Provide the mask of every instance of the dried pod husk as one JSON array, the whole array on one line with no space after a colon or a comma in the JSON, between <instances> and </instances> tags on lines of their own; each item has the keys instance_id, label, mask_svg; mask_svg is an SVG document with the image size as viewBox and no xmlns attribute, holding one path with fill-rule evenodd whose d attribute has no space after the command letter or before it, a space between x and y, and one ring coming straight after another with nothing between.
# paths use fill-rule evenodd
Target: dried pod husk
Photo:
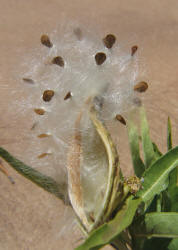
<instances>
[{"instance_id":1,"label":"dried pod husk","mask_svg":"<svg viewBox=\"0 0 178 250\"><path fill-rule=\"evenodd\" d=\"M102 52L98 52L95 56L95 60L97 65L101 65L105 62L106 58L106 54Z\"/></svg>"},{"instance_id":2,"label":"dried pod husk","mask_svg":"<svg viewBox=\"0 0 178 250\"><path fill-rule=\"evenodd\" d=\"M64 67L64 61L62 57L60 56L56 56L58 57L54 57L52 60L52 64L55 64L61 67Z\"/></svg>"},{"instance_id":3,"label":"dried pod husk","mask_svg":"<svg viewBox=\"0 0 178 250\"><path fill-rule=\"evenodd\" d=\"M53 45L50 40L49 36L44 34L44 35L41 36L41 43L46 46L46 47L51 48Z\"/></svg>"},{"instance_id":4,"label":"dried pod husk","mask_svg":"<svg viewBox=\"0 0 178 250\"><path fill-rule=\"evenodd\" d=\"M51 100L54 95L54 91L52 90L45 90L43 94L43 100L46 102L52 101Z\"/></svg>"},{"instance_id":5,"label":"dried pod husk","mask_svg":"<svg viewBox=\"0 0 178 250\"><path fill-rule=\"evenodd\" d=\"M103 42L106 48L107 47L109 49L111 49L113 46L116 40L116 37L112 34L108 34L103 40Z\"/></svg>"},{"instance_id":6,"label":"dried pod husk","mask_svg":"<svg viewBox=\"0 0 178 250\"><path fill-rule=\"evenodd\" d=\"M148 88L148 84L145 82L144 81L137 83L134 87L134 91L141 92L139 93L145 92Z\"/></svg>"},{"instance_id":7,"label":"dried pod husk","mask_svg":"<svg viewBox=\"0 0 178 250\"><path fill-rule=\"evenodd\" d=\"M89 113L80 114L76 121L76 132L73 138L67 164L69 189L69 196L73 207L82 225L86 232L90 232L101 224L105 218L110 200L111 200L114 182L116 176L116 172L120 173L117 151L107 130L103 123L99 119L97 116L97 111L92 107ZM81 131L82 121L85 125L87 119L91 124L90 129L86 134ZM117 178L119 184L120 176L118 173ZM95 166L93 170L91 166Z\"/></svg>"}]
</instances>

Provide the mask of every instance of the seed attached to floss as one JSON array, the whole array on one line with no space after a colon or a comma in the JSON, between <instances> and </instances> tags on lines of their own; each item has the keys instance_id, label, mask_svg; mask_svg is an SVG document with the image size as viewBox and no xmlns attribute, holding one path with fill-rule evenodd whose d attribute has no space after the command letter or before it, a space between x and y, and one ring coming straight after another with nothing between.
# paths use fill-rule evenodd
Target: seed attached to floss
<instances>
[{"instance_id":1,"label":"seed attached to floss","mask_svg":"<svg viewBox=\"0 0 178 250\"><path fill-rule=\"evenodd\" d=\"M34 112L39 115L44 115L45 111L44 109L34 109Z\"/></svg>"},{"instance_id":2,"label":"seed attached to floss","mask_svg":"<svg viewBox=\"0 0 178 250\"><path fill-rule=\"evenodd\" d=\"M49 35L45 35L45 34L41 36L41 43L46 46L46 47L51 48L53 45L50 40L48 36Z\"/></svg>"},{"instance_id":3,"label":"seed attached to floss","mask_svg":"<svg viewBox=\"0 0 178 250\"><path fill-rule=\"evenodd\" d=\"M68 92L64 98L64 100L66 100L72 97L72 93L70 92Z\"/></svg>"},{"instance_id":4,"label":"seed attached to floss","mask_svg":"<svg viewBox=\"0 0 178 250\"><path fill-rule=\"evenodd\" d=\"M126 122L124 118L122 118L124 117L119 114L118 114L115 116L116 120L117 120L123 124L124 125L126 125Z\"/></svg>"},{"instance_id":5,"label":"seed attached to floss","mask_svg":"<svg viewBox=\"0 0 178 250\"><path fill-rule=\"evenodd\" d=\"M108 34L103 40L103 42L106 48L107 47L108 49L112 48L116 40L116 37L112 34Z\"/></svg>"},{"instance_id":6,"label":"seed attached to floss","mask_svg":"<svg viewBox=\"0 0 178 250\"><path fill-rule=\"evenodd\" d=\"M82 32L80 28L75 28L74 31L74 33L78 40L81 41L82 39Z\"/></svg>"},{"instance_id":7,"label":"seed attached to floss","mask_svg":"<svg viewBox=\"0 0 178 250\"><path fill-rule=\"evenodd\" d=\"M38 134L38 138L45 138L51 136L48 134L43 133L39 135Z\"/></svg>"},{"instance_id":8,"label":"seed attached to floss","mask_svg":"<svg viewBox=\"0 0 178 250\"><path fill-rule=\"evenodd\" d=\"M138 48L138 46L136 45L132 47L131 50L131 56L133 56L136 52Z\"/></svg>"},{"instance_id":9,"label":"seed attached to floss","mask_svg":"<svg viewBox=\"0 0 178 250\"><path fill-rule=\"evenodd\" d=\"M60 56L56 56L58 57L54 57L52 60L52 64L55 64L61 67L64 67L64 61L62 57Z\"/></svg>"},{"instance_id":10,"label":"seed attached to floss","mask_svg":"<svg viewBox=\"0 0 178 250\"><path fill-rule=\"evenodd\" d=\"M22 78L23 80L24 81L31 84L34 84L34 81L32 79L28 78Z\"/></svg>"},{"instance_id":11,"label":"seed attached to floss","mask_svg":"<svg viewBox=\"0 0 178 250\"><path fill-rule=\"evenodd\" d=\"M49 155L51 155L51 153L43 153L39 155L38 158L40 159L45 157Z\"/></svg>"},{"instance_id":12,"label":"seed attached to floss","mask_svg":"<svg viewBox=\"0 0 178 250\"><path fill-rule=\"evenodd\" d=\"M106 59L106 54L102 52L98 52L95 56L95 60L97 65L99 65L103 64Z\"/></svg>"},{"instance_id":13,"label":"seed attached to floss","mask_svg":"<svg viewBox=\"0 0 178 250\"><path fill-rule=\"evenodd\" d=\"M43 94L43 99L45 102L49 102L52 98L54 95L54 91L52 90L45 90Z\"/></svg>"},{"instance_id":14,"label":"seed attached to floss","mask_svg":"<svg viewBox=\"0 0 178 250\"><path fill-rule=\"evenodd\" d=\"M139 93L144 92L148 89L148 84L146 82L142 81L143 82L140 82L134 86L134 91L141 92Z\"/></svg>"}]
</instances>

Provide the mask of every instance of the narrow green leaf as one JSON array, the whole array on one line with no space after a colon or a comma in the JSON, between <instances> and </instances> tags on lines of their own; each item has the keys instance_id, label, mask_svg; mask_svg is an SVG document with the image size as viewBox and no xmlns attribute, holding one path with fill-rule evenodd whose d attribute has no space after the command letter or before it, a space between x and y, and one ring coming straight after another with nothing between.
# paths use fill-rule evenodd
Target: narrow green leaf
<instances>
[{"instance_id":1,"label":"narrow green leaf","mask_svg":"<svg viewBox=\"0 0 178 250\"><path fill-rule=\"evenodd\" d=\"M78 250L86 250L90 249L95 250L100 248L105 245L109 243L118 235L131 224L132 221L139 204L141 203L141 199L135 199L134 200L132 196L130 196L123 205L113 220L109 221L109 222L104 224L91 233L84 243L75 249Z\"/></svg>"},{"instance_id":2,"label":"narrow green leaf","mask_svg":"<svg viewBox=\"0 0 178 250\"><path fill-rule=\"evenodd\" d=\"M154 196L164 190L167 186L166 184L165 186L166 179L167 179L170 172L177 166L178 162L178 147L175 147L175 148L171 150L164 155L155 162L154 162L152 166L146 170L143 176L144 180L142 187L142 188L143 189L138 191L137 196L142 198L144 202L146 202L153 199Z\"/></svg>"},{"instance_id":3,"label":"narrow green leaf","mask_svg":"<svg viewBox=\"0 0 178 250\"><path fill-rule=\"evenodd\" d=\"M168 116L167 129L167 146L168 152L171 148L172 150L172 130L171 121L169 117Z\"/></svg>"},{"instance_id":4,"label":"narrow green leaf","mask_svg":"<svg viewBox=\"0 0 178 250\"><path fill-rule=\"evenodd\" d=\"M45 190L51 193L57 197L63 200L65 204L69 204L68 196L66 196L67 190L67 188L65 184L63 185L58 183L50 177L45 175L30 167L25 164L11 155L11 154L4 149L0 147L0 157L1 157L7 162L19 173L23 176L30 180L36 184L41 187Z\"/></svg>"},{"instance_id":5,"label":"narrow green leaf","mask_svg":"<svg viewBox=\"0 0 178 250\"><path fill-rule=\"evenodd\" d=\"M178 238L178 213L170 212L155 212L153 213L147 213L141 223L134 227L134 237L153 238L151 237L168 238Z\"/></svg>"},{"instance_id":6,"label":"narrow green leaf","mask_svg":"<svg viewBox=\"0 0 178 250\"><path fill-rule=\"evenodd\" d=\"M159 149L157 145L153 142L152 141L153 149L157 159L161 157L162 155L162 154Z\"/></svg>"},{"instance_id":7,"label":"narrow green leaf","mask_svg":"<svg viewBox=\"0 0 178 250\"><path fill-rule=\"evenodd\" d=\"M140 111L141 123L141 127L142 143L144 158L144 160L146 168L148 168L156 159L157 158L155 153L154 150L153 146L152 141L149 134L149 128L146 116L145 111L142 107Z\"/></svg>"},{"instance_id":8,"label":"narrow green leaf","mask_svg":"<svg viewBox=\"0 0 178 250\"><path fill-rule=\"evenodd\" d=\"M135 173L137 177L141 177L143 173L145 170L145 166L141 158L140 157L139 139L139 137L137 129L135 125L131 122L130 122L128 126L128 132L130 148L132 159L134 169L134 173Z\"/></svg>"},{"instance_id":9,"label":"narrow green leaf","mask_svg":"<svg viewBox=\"0 0 178 250\"><path fill-rule=\"evenodd\" d=\"M178 178L178 166L170 173L169 180L168 193L171 205L171 211L178 211ZM167 146L168 150L172 149L172 128L170 119L168 116L167 133Z\"/></svg>"}]
</instances>

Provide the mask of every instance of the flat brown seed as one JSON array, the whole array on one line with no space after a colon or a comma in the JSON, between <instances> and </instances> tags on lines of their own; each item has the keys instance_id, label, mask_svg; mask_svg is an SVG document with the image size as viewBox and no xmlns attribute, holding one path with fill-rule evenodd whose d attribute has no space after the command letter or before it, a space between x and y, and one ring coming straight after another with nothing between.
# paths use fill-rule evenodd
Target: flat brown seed
<instances>
[{"instance_id":1,"label":"flat brown seed","mask_svg":"<svg viewBox=\"0 0 178 250\"><path fill-rule=\"evenodd\" d=\"M148 89L148 84L146 82L142 81L143 82L140 82L134 86L134 91L141 92L139 93L144 92Z\"/></svg>"},{"instance_id":2,"label":"flat brown seed","mask_svg":"<svg viewBox=\"0 0 178 250\"><path fill-rule=\"evenodd\" d=\"M45 138L51 136L48 134L43 133L39 135L38 134L38 138Z\"/></svg>"},{"instance_id":3,"label":"flat brown seed","mask_svg":"<svg viewBox=\"0 0 178 250\"><path fill-rule=\"evenodd\" d=\"M131 50L131 56L133 56L136 52L138 48L138 46L136 45L132 47Z\"/></svg>"},{"instance_id":4,"label":"flat brown seed","mask_svg":"<svg viewBox=\"0 0 178 250\"><path fill-rule=\"evenodd\" d=\"M38 158L40 159L45 157L49 155L51 155L51 153L43 153L39 155Z\"/></svg>"},{"instance_id":5,"label":"flat brown seed","mask_svg":"<svg viewBox=\"0 0 178 250\"><path fill-rule=\"evenodd\" d=\"M64 61L62 57L60 56L56 56L58 57L54 57L52 60L52 64L55 64L61 67L64 67Z\"/></svg>"},{"instance_id":6,"label":"flat brown seed","mask_svg":"<svg viewBox=\"0 0 178 250\"><path fill-rule=\"evenodd\" d=\"M44 115L45 111L44 109L34 109L35 113L39 115Z\"/></svg>"},{"instance_id":7,"label":"flat brown seed","mask_svg":"<svg viewBox=\"0 0 178 250\"><path fill-rule=\"evenodd\" d=\"M45 35L45 34L41 36L41 43L46 46L46 47L51 48L53 45L50 40L48 36L49 35Z\"/></svg>"},{"instance_id":8,"label":"flat brown seed","mask_svg":"<svg viewBox=\"0 0 178 250\"><path fill-rule=\"evenodd\" d=\"M116 37L112 34L108 34L103 40L103 42L106 48L107 47L108 49L112 48L116 40Z\"/></svg>"},{"instance_id":9,"label":"flat brown seed","mask_svg":"<svg viewBox=\"0 0 178 250\"><path fill-rule=\"evenodd\" d=\"M71 92L68 92L64 98L64 100L66 100L72 97L72 96Z\"/></svg>"},{"instance_id":10,"label":"flat brown seed","mask_svg":"<svg viewBox=\"0 0 178 250\"><path fill-rule=\"evenodd\" d=\"M95 56L95 60L97 65L99 65L103 64L106 59L106 54L102 52L98 52Z\"/></svg>"},{"instance_id":11,"label":"flat brown seed","mask_svg":"<svg viewBox=\"0 0 178 250\"><path fill-rule=\"evenodd\" d=\"M126 125L126 122L124 118L122 118L124 117L119 114L117 114L115 118L117 119L115 120L117 120L123 124L124 125Z\"/></svg>"},{"instance_id":12,"label":"flat brown seed","mask_svg":"<svg viewBox=\"0 0 178 250\"><path fill-rule=\"evenodd\" d=\"M22 78L23 80L24 81L31 84L34 84L34 81L32 79L28 78Z\"/></svg>"},{"instance_id":13,"label":"flat brown seed","mask_svg":"<svg viewBox=\"0 0 178 250\"><path fill-rule=\"evenodd\" d=\"M52 90L45 90L43 94L43 99L45 102L49 102L52 98L54 95L54 91Z\"/></svg>"}]
</instances>

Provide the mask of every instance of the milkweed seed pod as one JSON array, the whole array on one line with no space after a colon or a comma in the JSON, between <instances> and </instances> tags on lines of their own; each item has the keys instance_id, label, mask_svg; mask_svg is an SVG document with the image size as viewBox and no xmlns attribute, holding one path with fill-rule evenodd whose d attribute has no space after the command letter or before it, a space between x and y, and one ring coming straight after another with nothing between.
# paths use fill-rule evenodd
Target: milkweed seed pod
<instances>
[{"instance_id":1,"label":"milkweed seed pod","mask_svg":"<svg viewBox=\"0 0 178 250\"><path fill-rule=\"evenodd\" d=\"M49 37L44 34L41 38L41 43L50 49L41 46L34 54L31 64L28 62L29 71L23 73L23 79L24 85L23 90L24 99L22 103L19 103L19 107L31 117L28 134L30 141L29 149L25 156L30 161L32 166L43 167L42 171L54 177L56 181L61 182L68 183L68 194L71 204L85 231L88 232L97 227L101 222L108 218L110 212L112 212L112 206L108 206L108 201L114 204L116 194L111 191L113 186L118 187L120 179L120 172L117 151L112 138L117 135L112 134L112 128L117 126L126 125L126 121L125 114L137 106L133 100L136 100L138 88L135 87L138 76L138 67L136 57L130 58L130 52L121 52L120 42L115 35L108 34L95 34L82 27L77 28L70 24L69 27L63 27ZM33 79L34 84L24 84L32 82L26 79Z\"/></svg>"}]
</instances>

